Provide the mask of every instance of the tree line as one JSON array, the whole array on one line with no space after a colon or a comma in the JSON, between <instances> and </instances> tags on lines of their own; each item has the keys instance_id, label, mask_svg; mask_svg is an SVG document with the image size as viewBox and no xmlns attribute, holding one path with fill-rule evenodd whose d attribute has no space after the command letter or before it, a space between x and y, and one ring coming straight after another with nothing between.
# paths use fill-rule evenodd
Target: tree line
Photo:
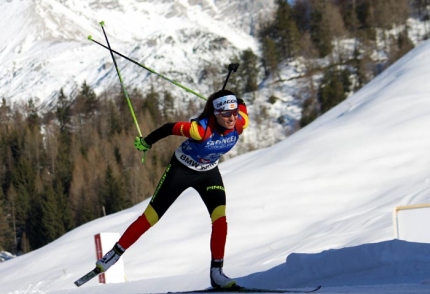
<instances>
[{"instance_id":1,"label":"tree line","mask_svg":"<svg viewBox=\"0 0 430 294\"><path fill-rule=\"evenodd\" d=\"M148 153L145 164L141 164L142 153L136 151L133 142L137 132L124 95L120 89L107 91L98 97L85 82L76 97L66 97L60 89L57 103L53 110L41 116L38 112L32 100L26 105L14 109L3 100L0 109L0 248L16 254L24 253L43 246L76 227L101 216L117 212L138 203L151 195L175 148L181 142L181 138L172 136L158 142L156 147ZM165 121L186 120L186 114L172 107L173 97L168 93L159 93L152 91L144 96L136 89L130 94L139 124L145 134L159 126Z\"/></svg>"}]
</instances>

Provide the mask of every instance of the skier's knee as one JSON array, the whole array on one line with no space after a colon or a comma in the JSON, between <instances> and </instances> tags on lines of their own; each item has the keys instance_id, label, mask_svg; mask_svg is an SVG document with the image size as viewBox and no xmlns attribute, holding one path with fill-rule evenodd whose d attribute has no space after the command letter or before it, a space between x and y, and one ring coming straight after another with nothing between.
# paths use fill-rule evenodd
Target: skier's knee
<instances>
[{"instance_id":1,"label":"skier's knee","mask_svg":"<svg viewBox=\"0 0 430 294\"><path fill-rule=\"evenodd\" d=\"M146 218L150 224L152 226L156 224L158 222L159 218L158 214L153 207L152 207L150 203L144 212L144 216L145 214Z\"/></svg>"},{"instance_id":2,"label":"skier's knee","mask_svg":"<svg viewBox=\"0 0 430 294\"><path fill-rule=\"evenodd\" d=\"M219 205L212 211L211 216L211 220L213 224L216 220L217 220L221 218L226 216L226 206L224 205Z\"/></svg>"}]
</instances>

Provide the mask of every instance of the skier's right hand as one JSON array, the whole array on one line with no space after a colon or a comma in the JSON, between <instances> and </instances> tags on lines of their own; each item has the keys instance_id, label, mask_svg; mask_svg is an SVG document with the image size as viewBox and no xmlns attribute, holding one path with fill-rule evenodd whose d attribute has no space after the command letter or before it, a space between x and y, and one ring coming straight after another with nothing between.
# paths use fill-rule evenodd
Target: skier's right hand
<instances>
[{"instance_id":1,"label":"skier's right hand","mask_svg":"<svg viewBox=\"0 0 430 294\"><path fill-rule=\"evenodd\" d=\"M134 141L134 144L137 150L140 151L146 152L147 151L150 149L151 149L152 146L146 143L143 137L136 137Z\"/></svg>"},{"instance_id":2,"label":"skier's right hand","mask_svg":"<svg viewBox=\"0 0 430 294\"><path fill-rule=\"evenodd\" d=\"M143 151L142 163L146 162L145 161L146 156L146 152L152 147L150 144L146 143L143 137L136 137L134 141L134 144L137 150L142 151Z\"/></svg>"}]
</instances>

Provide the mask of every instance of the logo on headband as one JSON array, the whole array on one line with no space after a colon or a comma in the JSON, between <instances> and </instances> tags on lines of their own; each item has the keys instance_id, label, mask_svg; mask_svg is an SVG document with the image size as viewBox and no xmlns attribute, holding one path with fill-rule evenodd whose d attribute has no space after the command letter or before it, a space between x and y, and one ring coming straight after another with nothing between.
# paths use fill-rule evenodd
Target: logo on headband
<instances>
[{"instance_id":1,"label":"logo on headband","mask_svg":"<svg viewBox=\"0 0 430 294\"><path fill-rule=\"evenodd\" d=\"M215 109L216 110L220 111L227 110L232 110L237 108L237 100L235 96L233 95L229 95L225 96L217 98L213 101L213 105Z\"/></svg>"}]
</instances>

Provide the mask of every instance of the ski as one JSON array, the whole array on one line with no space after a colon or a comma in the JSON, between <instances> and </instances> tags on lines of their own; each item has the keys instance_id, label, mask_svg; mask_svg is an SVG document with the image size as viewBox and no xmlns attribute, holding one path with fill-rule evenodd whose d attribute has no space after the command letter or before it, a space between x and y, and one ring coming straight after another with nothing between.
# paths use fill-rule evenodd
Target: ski
<instances>
[{"instance_id":1,"label":"ski","mask_svg":"<svg viewBox=\"0 0 430 294\"><path fill-rule=\"evenodd\" d=\"M101 273L101 272L100 268L97 267L95 268L80 278L73 283L78 287L79 287L87 282Z\"/></svg>"},{"instance_id":2,"label":"ski","mask_svg":"<svg viewBox=\"0 0 430 294\"><path fill-rule=\"evenodd\" d=\"M226 288L212 288L197 290L177 292L168 292L168 294L194 293L312 293L317 291L322 288L321 287L321 286L316 287L316 288L309 290L275 289L252 288L237 286L238 287Z\"/></svg>"}]
</instances>

